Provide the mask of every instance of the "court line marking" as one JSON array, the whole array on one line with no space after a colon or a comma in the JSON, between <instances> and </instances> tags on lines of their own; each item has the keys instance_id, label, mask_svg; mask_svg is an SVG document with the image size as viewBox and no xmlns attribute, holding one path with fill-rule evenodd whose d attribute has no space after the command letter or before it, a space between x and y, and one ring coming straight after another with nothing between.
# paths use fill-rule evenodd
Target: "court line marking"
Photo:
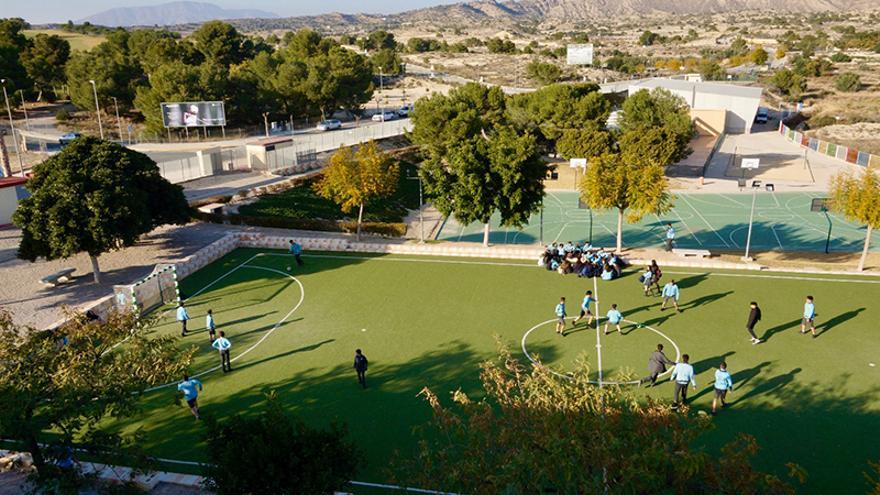
<instances>
[{"instance_id":1,"label":"court line marking","mask_svg":"<svg viewBox=\"0 0 880 495\"><path fill-rule=\"evenodd\" d=\"M685 202L706 224L712 231L722 242L728 249L730 246L718 232L712 226L705 217L703 217L701 213L695 208L690 204L686 197L682 195L681 197Z\"/></svg>"},{"instance_id":2,"label":"court line marking","mask_svg":"<svg viewBox=\"0 0 880 495\"><path fill-rule=\"evenodd\" d=\"M594 287L594 292L596 299L596 342L597 356L598 378L598 384L601 389L604 379L602 364L602 360L600 332L599 315L600 315L598 289L598 285L596 277L593 277ZM525 351L525 336L524 334L523 344L523 348ZM527 358L528 356L531 362L531 359L526 351Z\"/></svg>"},{"instance_id":3,"label":"court line marking","mask_svg":"<svg viewBox=\"0 0 880 495\"><path fill-rule=\"evenodd\" d=\"M483 262L456 260L444 260L413 258L392 258L385 256L354 256L306 254L302 256L316 258L339 259L369 260L391 262L415 262L428 263L451 264L497 266L508 266L530 268L539 268L537 264L505 262ZM806 276L766 275L739 273L692 272L666 271L665 273L691 275L704 275L752 278L816 281L825 282L880 284L880 280L826 278ZM290 256L283 253L274 253L268 252L260 254L268 256Z\"/></svg>"},{"instance_id":4,"label":"court line marking","mask_svg":"<svg viewBox=\"0 0 880 495\"><path fill-rule=\"evenodd\" d=\"M296 282L300 289L300 298L296 305L280 320L256 342L244 351L230 359L230 363L234 362L242 358L262 344L276 330L301 306L304 301L305 294L304 287L300 281L294 276L276 269L254 265L248 265L242 264L235 268L243 267L274 272L287 277ZM164 384L155 386L144 390L144 394L172 386L181 382L175 381ZM217 365L209 369L192 375L191 378L195 378L200 377L221 369L222 365ZM258 253L250 259L266 255L264 253Z\"/></svg>"},{"instance_id":5,"label":"court line marking","mask_svg":"<svg viewBox=\"0 0 880 495\"><path fill-rule=\"evenodd\" d=\"M784 252L785 250L783 246L779 236L775 229L776 224L778 223L773 223L770 225L770 229L774 236L779 246L780 250L780 251Z\"/></svg>"},{"instance_id":6,"label":"court line marking","mask_svg":"<svg viewBox=\"0 0 880 495\"><path fill-rule=\"evenodd\" d=\"M704 246L702 242L701 242L687 223L686 223L677 210L677 209L673 208L673 211L691 235L697 242L702 248ZM659 218L658 216L658 220L659 222Z\"/></svg>"},{"instance_id":7,"label":"court line marking","mask_svg":"<svg viewBox=\"0 0 880 495\"><path fill-rule=\"evenodd\" d=\"M529 354L527 349L526 342L529 335L535 330L550 323L557 321L557 317L537 324L525 332L521 340L521 348L524 354L534 366L540 363ZM676 342L662 332L650 326L626 319L620 321L634 325L639 325L654 332L664 338L673 345L676 351L676 357L675 361L679 362L681 358L681 354ZM599 380L587 380L587 382L596 385L637 385L641 383L641 380L622 381L606 381L601 379ZM546 369L556 376L565 379L570 380L572 376L554 371L550 366L544 365ZM598 321L607 318L596 315L597 325L597 352L602 347L598 340ZM665 372L661 373L658 377L666 375L672 372L672 368L668 368ZM602 376L601 365L597 363L600 378ZM573 319L576 317L566 317L566 319Z\"/></svg>"}]
</instances>

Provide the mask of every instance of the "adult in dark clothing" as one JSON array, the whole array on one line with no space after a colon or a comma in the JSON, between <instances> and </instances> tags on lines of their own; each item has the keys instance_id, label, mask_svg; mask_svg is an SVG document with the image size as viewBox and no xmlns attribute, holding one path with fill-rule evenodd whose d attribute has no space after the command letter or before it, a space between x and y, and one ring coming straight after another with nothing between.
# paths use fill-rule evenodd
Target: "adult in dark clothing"
<instances>
[{"instance_id":1,"label":"adult in dark clothing","mask_svg":"<svg viewBox=\"0 0 880 495\"><path fill-rule=\"evenodd\" d=\"M762 342L756 335L754 331L754 328L757 322L761 320L762 314L757 302L752 301L750 304L750 311L746 326L746 328L751 337L751 342L754 344L758 344Z\"/></svg>"},{"instance_id":2,"label":"adult in dark clothing","mask_svg":"<svg viewBox=\"0 0 880 495\"><path fill-rule=\"evenodd\" d=\"M663 344L657 344L657 350L652 353L649 359L648 366L650 374L640 380L640 384L650 382L650 387L654 386L657 379L660 374L666 371L666 365L675 365L675 363L667 358L663 352Z\"/></svg>"},{"instance_id":3,"label":"adult in dark clothing","mask_svg":"<svg viewBox=\"0 0 880 495\"><path fill-rule=\"evenodd\" d=\"M356 370L359 382L364 389L366 388L365 374L367 370L368 366L368 361L365 355L363 355L361 349L357 349L355 354L354 363L354 369Z\"/></svg>"},{"instance_id":4,"label":"adult in dark clothing","mask_svg":"<svg viewBox=\"0 0 880 495\"><path fill-rule=\"evenodd\" d=\"M662 272L656 261L657 260L652 260L650 266L649 264L649 269L652 275L651 282L651 286L656 288L658 294L662 294L661 284L660 286L659 282L662 277Z\"/></svg>"}]
</instances>

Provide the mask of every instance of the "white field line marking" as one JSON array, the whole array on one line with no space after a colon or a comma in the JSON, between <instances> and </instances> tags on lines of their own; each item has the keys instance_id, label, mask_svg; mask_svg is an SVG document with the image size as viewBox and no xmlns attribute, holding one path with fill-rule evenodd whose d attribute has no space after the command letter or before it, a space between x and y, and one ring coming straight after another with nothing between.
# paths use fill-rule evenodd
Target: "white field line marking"
<instances>
[{"instance_id":1,"label":"white field line marking","mask_svg":"<svg viewBox=\"0 0 880 495\"><path fill-rule=\"evenodd\" d=\"M685 202L696 214L696 215L700 217L712 231L722 242L726 247L730 248L730 245L726 241L712 226L705 217L703 217L701 213L694 207L690 203L685 196L680 196Z\"/></svg>"},{"instance_id":2,"label":"white field line marking","mask_svg":"<svg viewBox=\"0 0 880 495\"><path fill-rule=\"evenodd\" d=\"M535 330L543 326L557 321L557 317L537 324L525 332L521 340L521 348L525 356L534 364L539 364L529 353L527 349L526 341L529 335ZM641 327L652 331L670 342L676 351L676 362L680 361L681 353L676 343L670 337L658 330L650 326L643 325ZM608 381L602 380L601 383L605 385L636 385L640 383L640 380L635 380L623 382L619 381ZM564 379L571 379L571 376L556 371L548 367L546 368L553 374ZM626 319L620 321L634 325L638 325L641 323ZM671 368L657 376L663 376L672 372ZM599 385L600 381L588 380L588 383ZM598 321L606 317L596 316L598 326ZM566 317L566 319L573 319L576 317Z\"/></svg>"},{"instance_id":3,"label":"white field line marking","mask_svg":"<svg viewBox=\"0 0 880 495\"><path fill-rule=\"evenodd\" d=\"M410 487L403 487L395 485L375 483L356 481L352 480L352 481L347 482L352 485L386 489L393 490L436 495L460 495L455 493ZM153 460L163 463L179 465L194 466L209 466L211 464L192 461L188 461L162 458L153 458Z\"/></svg>"},{"instance_id":4,"label":"white field line marking","mask_svg":"<svg viewBox=\"0 0 880 495\"><path fill-rule=\"evenodd\" d=\"M552 242L554 243L558 242L563 233L568 226L570 222L565 222L557 233L557 234Z\"/></svg>"},{"instance_id":5,"label":"white field line marking","mask_svg":"<svg viewBox=\"0 0 880 495\"><path fill-rule=\"evenodd\" d=\"M747 208L750 206L735 200L723 194L719 194L718 196L722 198L732 202L741 207Z\"/></svg>"},{"instance_id":6,"label":"white field line marking","mask_svg":"<svg viewBox=\"0 0 880 495\"><path fill-rule=\"evenodd\" d=\"M677 209L673 209L676 215L691 235L697 242L703 248L703 244L695 234L694 232L681 216L678 212ZM658 216L658 220L659 222L659 218Z\"/></svg>"},{"instance_id":7,"label":"white field line marking","mask_svg":"<svg viewBox=\"0 0 880 495\"><path fill-rule=\"evenodd\" d=\"M776 208L780 208L781 206L777 198L776 197L775 191L771 192L771 197L774 201L776 206L774 207Z\"/></svg>"},{"instance_id":8,"label":"white field line marking","mask_svg":"<svg viewBox=\"0 0 880 495\"><path fill-rule=\"evenodd\" d=\"M259 346L293 314L302 304L304 300L304 288L300 281L295 277L282 271L270 268L251 265L246 265L247 268L258 269L278 273L291 279L298 284L301 292L300 298L296 305L280 320L256 342L244 351L230 359L230 363L239 360ZM149 388L143 392L147 393L174 385L179 383L175 381ZM190 376L193 378L199 377L215 371L221 369L219 365ZM264 254L259 253L254 257ZM239 265L237 268L245 265Z\"/></svg>"},{"instance_id":9,"label":"white field line marking","mask_svg":"<svg viewBox=\"0 0 880 495\"><path fill-rule=\"evenodd\" d=\"M779 236L775 229L776 223L774 223L770 225L770 229L776 239L777 242L779 246L780 250L784 252L784 248L781 241Z\"/></svg>"},{"instance_id":10,"label":"white field line marking","mask_svg":"<svg viewBox=\"0 0 880 495\"><path fill-rule=\"evenodd\" d=\"M469 261L447 260L390 258L378 256L371 257L365 256L343 256L308 254L302 256L317 258L340 259L369 260L391 262L412 262L471 265L506 266L533 268L539 268L538 266L530 263L477 262ZM740 274L707 272L683 272L671 271L667 273L690 275L704 275L749 278L754 278L827 282L880 284L880 280L842 279L777 275ZM267 256L289 256L281 253L260 253Z\"/></svg>"}]
</instances>

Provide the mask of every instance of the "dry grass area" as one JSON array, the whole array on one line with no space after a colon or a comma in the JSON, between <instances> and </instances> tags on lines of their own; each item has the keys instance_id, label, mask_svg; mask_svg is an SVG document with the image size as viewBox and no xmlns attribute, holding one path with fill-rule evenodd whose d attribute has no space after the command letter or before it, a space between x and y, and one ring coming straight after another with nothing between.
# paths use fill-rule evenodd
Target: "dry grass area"
<instances>
[{"instance_id":1,"label":"dry grass area","mask_svg":"<svg viewBox=\"0 0 880 495\"><path fill-rule=\"evenodd\" d=\"M34 37L38 34L57 35L68 41L73 51L88 51L107 39L103 36L82 34L53 29L43 29L41 30L25 30L24 33L29 38Z\"/></svg>"}]
</instances>

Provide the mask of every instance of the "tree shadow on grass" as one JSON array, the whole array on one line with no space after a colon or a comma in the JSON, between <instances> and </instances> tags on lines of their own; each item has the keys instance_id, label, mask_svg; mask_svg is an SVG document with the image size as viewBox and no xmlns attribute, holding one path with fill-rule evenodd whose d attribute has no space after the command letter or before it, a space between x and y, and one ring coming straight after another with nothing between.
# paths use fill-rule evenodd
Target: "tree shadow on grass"
<instances>
[{"instance_id":1,"label":"tree shadow on grass","mask_svg":"<svg viewBox=\"0 0 880 495\"><path fill-rule=\"evenodd\" d=\"M701 274L695 275L683 278L677 280L677 284L681 290L682 289L694 287L704 281L708 278L709 274L705 273Z\"/></svg>"},{"instance_id":2,"label":"tree shadow on grass","mask_svg":"<svg viewBox=\"0 0 880 495\"><path fill-rule=\"evenodd\" d=\"M679 306L683 310L687 308L692 309L712 303L725 297L733 293L733 291L724 292L706 295L690 301Z\"/></svg>"},{"instance_id":3,"label":"tree shadow on grass","mask_svg":"<svg viewBox=\"0 0 880 495\"><path fill-rule=\"evenodd\" d=\"M822 329L817 332L817 336L823 335L825 333L851 319L857 316L861 312L865 310L865 308L858 308L858 309L846 312L832 318L828 320L816 329Z\"/></svg>"},{"instance_id":4,"label":"tree shadow on grass","mask_svg":"<svg viewBox=\"0 0 880 495\"><path fill-rule=\"evenodd\" d=\"M241 365L237 365L235 369L237 370L241 370L277 359L289 356L294 354L313 351L326 344L334 342L337 339L326 339L326 340L281 353L254 361L247 362Z\"/></svg>"}]
</instances>

